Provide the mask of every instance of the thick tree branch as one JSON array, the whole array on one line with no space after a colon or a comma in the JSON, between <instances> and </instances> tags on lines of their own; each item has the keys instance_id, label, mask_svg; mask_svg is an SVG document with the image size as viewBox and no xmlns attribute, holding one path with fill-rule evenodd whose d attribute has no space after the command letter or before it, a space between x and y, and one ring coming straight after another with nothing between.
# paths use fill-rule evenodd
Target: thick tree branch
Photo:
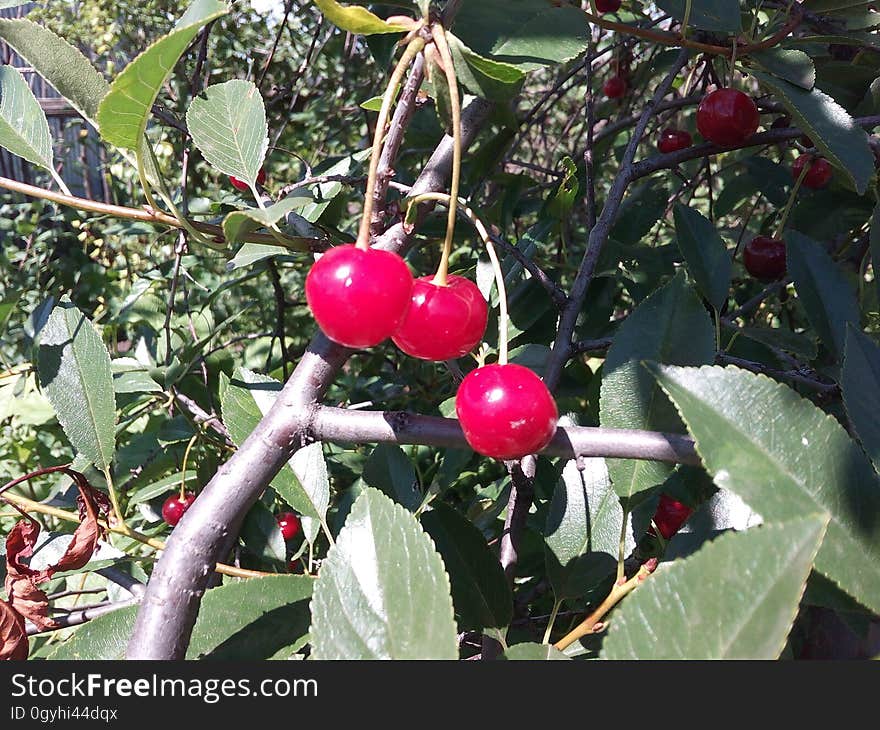
<instances>
[{"instance_id":1,"label":"thick tree branch","mask_svg":"<svg viewBox=\"0 0 880 730\"><path fill-rule=\"evenodd\" d=\"M215 557L227 553L237 536L243 516L295 450L305 444L322 397L351 352L317 333L270 410L235 454L218 471L174 530L152 575L128 646L127 657L134 659L179 659L184 657L201 599L210 579ZM451 168L452 138L445 136L412 188L414 193L442 190ZM487 117L491 106L477 99L463 111L462 136L465 145L470 144ZM380 237L376 244L390 250L403 250L410 238L400 222Z\"/></svg>"},{"instance_id":2,"label":"thick tree branch","mask_svg":"<svg viewBox=\"0 0 880 730\"><path fill-rule=\"evenodd\" d=\"M315 410L308 435L313 440L347 443L376 443L417 444L448 448L469 449L458 420L396 411L364 411L322 406ZM585 455L612 458L644 459L674 463L699 464L699 458L694 449L693 442L688 436L647 431L583 427L559 428L553 440L541 453L548 456L570 458Z\"/></svg>"}]
</instances>

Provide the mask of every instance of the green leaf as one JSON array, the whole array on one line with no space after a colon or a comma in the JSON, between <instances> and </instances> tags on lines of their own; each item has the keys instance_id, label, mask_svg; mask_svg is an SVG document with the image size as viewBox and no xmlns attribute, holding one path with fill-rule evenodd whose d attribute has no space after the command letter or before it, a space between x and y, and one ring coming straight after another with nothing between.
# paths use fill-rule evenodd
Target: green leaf
<instances>
[{"instance_id":1,"label":"green leaf","mask_svg":"<svg viewBox=\"0 0 880 730\"><path fill-rule=\"evenodd\" d=\"M739 0L692 0L688 27L709 31L725 31L736 34L742 31ZM680 22L684 17L687 0L657 0L656 5Z\"/></svg>"},{"instance_id":2,"label":"green leaf","mask_svg":"<svg viewBox=\"0 0 880 730\"><path fill-rule=\"evenodd\" d=\"M681 204L675 204L674 217L678 245L684 258L689 272L693 277L699 291L716 311L720 311L727 298L730 284L732 264L725 245L712 223L696 210Z\"/></svg>"},{"instance_id":3,"label":"green leaf","mask_svg":"<svg viewBox=\"0 0 880 730\"><path fill-rule=\"evenodd\" d=\"M278 575L231 583L206 591L187 652L187 659L234 660L256 660L267 659L284 647L302 647L306 641L310 619L308 603L315 580L306 576Z\"/></svg>"},{"instance_id":4,"label":"green leaf","mask_svg":"<svg viewBox=\"0 0 880 730\"><path fill-rule=\"evenodd\" d=\"M110 468L115 450L115 399L109 353L89 320L65 296L54 309L40 335L38 370L42 390L52 405L68 439L73 447L99 469Z\"/></svg>"},{"instance_id":5,"label":"green leaf","mask_svg":"<svg viewBox=\"0 0 880 730\"><path fill-rule=\"evenodd\" d=\"M234 79L227 82L210 86L192 101L186 115L187 127L194 142L208 163L224 174L236 177L254 187L268 148L268 130L263 100L255 84L249 81Z\"/></svg>"},{"instance_id":6,"label":"green leaf","mask_svg":"<svg viewBox=\"0 0 880 730\"><path fill-rule=\"evenodd\" d=\"M315 580L304 576L278 575L231 583L210 590L205 593L187 652L187 659L266 660L283 647L301 647L306 641L309 622L308 601ZM57 647L47 658L53 660L71 659L100 660L122 659L135 622L137 607L131 606L95 619L76 630L72 637Z\"/></svg>"},{"instance_id":7,"label":"green leaf","mask_svg":"<svg viewBox=\"0 0 880 730\"><path fill-rule=\"evenodd\" d=\"M340 29L356 34L365 35L402 32L408 30L406 26L386 22L363 7L357 6L343 5L333 0L313 0L327 20Z\"/></svg>"},{"instance_id":8,"label":"green leaf","mask_svg":"<svg viewBox=\"0 0 880 730\"><path fill-rule=\"evenodd\" d=\"M880 609L880 524L875 517L880 513L880 481L862 450L852 441L839 422L788 387L769 378L732 367L685 368L650 366L664 389L674 401L696 442L696 448L717 486L738 494L766 523L782 522L822 510L832 518L816 560L816 569L874 612Z\"/></svg>"},{"instance_id":9,"label":"green leaf","mask_svg":"<svg viewBox=\"0 0 880 730\"><path fill-rule=\"evenodd\" d=\"M250 553L262 561L279 568L286 566L286 543L272 511L260 501L256 501L250 509L244 519L240 534L245 546Z\"/></svg>"},{"instance_id":10,"label":"green leaf","mask_svg":"<svg viewBox=\"0 0 880 730\"><path fill-rule=\"evenodd\" d=\"M708 313L680 272L667 284L644 300L623 323L617 332L604 364L600 398L600 422L603 427L657 430L674 432L681 430L681 423L672 406L639 362L646 360L678 364L700 364L712 362L715 354L714 328ZM606 462L617 493L626 498L664 482L673 466L659 462L611 459Z\"/></svg>"},{"instance_id":11,"label":"green leaf","mask_svg":"<svg viewBox=\"0 0 880 730\"><path fill-rule=\"evenodd\" d=\"M759 71L751 71L753 76L780 101L793 118L794 123L804 131L813 141L820 153L844 173L859 193L863 195L874 172L873 158L865 131L856 125L848 112L830 97L817 88L807 91L783 80Z\"/></svg>"},{"instance_id":12,"label":"green leaf","mask_svg":"<svg viewBox=\"0 0 880 730\"><path fill-rule=\"evenodd\" d=\"M47 119L35 96L19 71L11 66L0 66L0 146L12 153L30 162L53 171L53 153L51 137Z\"/></svg>"},{"instance_id":13,"label":"green leaf","mask_svg":"<svg viewBox=\"0 0 880 730\"><path fill-rule=\"evenodd\" d=\"M375 489L366 488L354 503L345 524L322 564L311 603L312 621L311 631L312 657L316 659L458 659L458 650L449 579L439 554L412 514Z\"/></svg>"},{"instance_id":14,"label":"green leaf","mask_svg":"<svg viewBox=\"0 0 880 730\"><path fill-rule=\"evenodd\" d=\"M130 606L91 620L76 630L70 638L56 647L46 658L52 660L124 660L127 644L133 630L138 606Z\"/></svg>"},{"instance_id":15,"label":"green leaf","mask_svg":"<svg viewBox=\"0 0 880 730\"><path fill-rule=\"evenodd\" d=\"M364 466L362 475L365 482L369 485L379 489L394 500L412 511L417 510L423 501L415 470L410 460L397 444L377 444Z\"/></svg>"},{"instance_id":16,"label":"green leaf","mask_svg":"<svg viewBox=\"0 0 880 730\"><path fill-rule=\"evenodd\" d=\"M768 346L779 348L812 361L817 355L817 345L815 339L806 334L796 333L784 327L771 328L767 327L747 327L736 329L742 336Z\"/></svg>"},{"instance_id":17,"label":"green leaf","mask_svg":"<svg viewBox=\"0 0 880 730\"><path fill-rule=\"evenodd\" d=\"M514 66L525 73L547 65L563 64L583 53L589 40L590 26L582 10L570 6L554 7L543 0L508 0L503 3L471 2L464 3L456 18L455 31L460 40L476 53Z\"/></svg>"},{"instance_id":18,"label":"green leaf","mask_svg":"<svg viewBox=\"0 0 880 730\"><path fill-rule=\"evenodd\" d=\"M229 243L235 243L248 234L261 227L268 228L277 223L294 210L300 210L313 203L312 194L305 192L298 192L291 195L278 202L263 209L247 209L230 212L223 221L224 236ZM285 248L303 251L308 251L316 239L301 237L293 237L285 234L282 238Z\"/></svg>"},{"instance_id":19,"label":"green leaf","mask_svg":"<svg viewBox=\"0 0 880 730\"><path fill-rule=\"evenodd\" d=\"M447 38L457 78L469 91L484 98L495 101L504 101L514 96L520 90L520 82L524 76L516 67L481 56L469 48L455 36L449 32Z\"/></svg>"},{"instance_id":20,"label":"green leaf","mask_svg":"<svg viewBox=\"0 0 880 730\"><path fill-rule=\"evenodd\" d=\"M181 56L203 26L229 12L226 3L219 0L194 0L172 31L155 42L128 64L112 83L108 92L98 105L97 118L100 134L105 141L118 147L138 152L144 136L151 109L161 88Z\"/></svg>"},{"instance_id":21,"label":"green leaf","mask_svg":"<svg viewBox=\"0 0 880 730\"><path fill-rule=\"evenodd\" d=\"M607 659L775 659L779 657L799 608L799 603L825 528L825 516L812 515L783 523L753 528L745 532L726 534L705 546L692 556L662 567L629 597L615 614L603 644L601 657Z\"/></svg>"},{"instance_id":22,"label":"green leaf","mask_svg":"<svg viewBox=\"0 0 880 730\"><path fill-rule=\"evenodd\" d=\"M557 600L581 597L616 570L624 517L620 501L610 481L604 458L583 458L579 464L574 460L568 461L555 488L546 519L544 549L547 574ZM627 530L625 554L629 553L634 546L631 530Z\"/></svg>"},{"instance_id":23,"label":"green leaf","mask_svg":"<svg viewBox=\"0 0 880 730\"><path fill-rule=\"evenodd\" d=\"M503 653L500 659L505 660L522 660L533 661L556 660L569 660L571 659L552 646L546 644L530 643L521 643L510 647Z\"/></svg>"},{"instance_id":24,"label":"green leaf","mask_svg":"<svg viewBox=\"0 0 880 730\"><path fill-rule=\"evenodd\" d=\"M53 32L27 19L0 19L0 37L22 57L78 111L97 129L96 117L99 103L109 90L109 85L102 75L97 71L81 52Z\"/></svg>"},{"instance_id":25,"label":"green leaf","mask_svg":"<svg viewBox=\"0 0 880 730\"><path fill-rule=\"evenodd\" d=\"M235 370L233 379L221 394L221 406L223 419L235 444L240 447L272 405L283 386L278 381L243 368ZM304 520L303 528L306 539L311 543L315 538L320 522L324 521L329 501L329 480L321 477L321 473L315 462L316 456L314 449L297 457L298 451L272 480L271 485L290 506L303 515L318 520L318 525Z\"/></svg>"},{"instance_id":26,"label":"green leaf","mask_svg":"<svg viewBox=\"0 0 880 730\"><path fill-rule=\"evenodd\" d=\"M488 547L485 537L473 524L451 507L437 501L432 504L432 509L422 514L420 522L433 541L449 574L453 603L458 621L458 630L503 629L511 622L513 614L512 594L499 560Z\"/></svg>"},{"instance_id":27,"label":"green leaf","mask_svg":"<svg viewBox=\"0 0 880 730\"><path fill-rule=\"evenodd\" d=\"M859 328L860 312L854 288L837 264L831 258L821 244L795 231L788 231L785 235L787 251L787 268L793 280L799 298L810 322L823 342L840 359L843 355L847 323Z\"/></svg>"},{"instance_id":28,"label":"green leaf","mask_svg":"<svg viewBox=\"0 0 880 730\"><path fill-rule=\"evenodd\" d=\"M226 265L227 271L232 271L239 269L246 268L266 259L290 254L286 247L252 243L245 243L241 247L230 261Z\"/></svg>"},{"instance_id":29,"label":"green leaf","mask_svg":"<svg viewBox=\"0 0 880 730\"><path fill-rule=\"evenodd\" d=\"M816 82L816 71L812 59L803 51L791 49L771 48L765 50L751 53L749 58L759 63L764 70L774 75L808 91L812 89Z\"/></svg>"},{"instance_id":30,"label":"green leaf","mask_svg":"<svg viewBox=\"0 0 880 730\"><path fill-rule=\"evenodd\" d=\"M852 327L847 327L845 346L845 354L840 382L844 404L853 430L877 469L880 469L880 347L874 339Z\"/></svg>"}]
</instances>

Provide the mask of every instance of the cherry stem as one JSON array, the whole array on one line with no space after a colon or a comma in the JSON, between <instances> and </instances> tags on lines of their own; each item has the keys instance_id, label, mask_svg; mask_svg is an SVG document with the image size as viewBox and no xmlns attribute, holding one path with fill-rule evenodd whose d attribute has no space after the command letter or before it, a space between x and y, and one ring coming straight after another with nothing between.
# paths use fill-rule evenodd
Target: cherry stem
<instances>
[{"instance_id":1,"label":"cherry stem","mask_svg":"<svg viewBox=\"0 0 880 730\"><path fill-rule=\"evenodd\" d=\"M647 579L656 568L657 562L655 558L645 563L633 577L626 581L618 580L612 588L609 594L601 604L581 623L565 636L553 645L557 650L562 651L580 638L597 630L601 621L608 612L627 595L633 591Z\"/></svg>"},{"instance_id":2,"label":"cherry stem","mask_svg":"<svg viewBox=\"0 0 880 730\"><path fill-rule=\"evenodd\" d=\"M355 246L363 250L368 250L370 243L370 231L378 169L386 126L394 98L404 75L412 62L425 45L424 39L417 35L409 44L394 69L384 94L381 107L378 116L373 140L362 215L357 238Z\"/></svg>"},{"instance_id":3,"label":"cherry stem","mask_svg":"<svg viewBox=\"0 0 880 730\"><path fill-rule=\"evenodd\" d=\"M180 499L185 501L186 495L186 468L188 463L190 452L200 435L198 431L189 441L185 450L182 461L181 472L181 480L179 490Z\"/></svg>"},{"instance_id":4,"label":"cherry stem","mask_svg":"<svg viewBox=\"0 0 880 730\"><path fill-rule=\"evenodd\" d=\"M433 24L432 29L432 36L436 47L439 53L450 92L451 104L453 147L453 154L450 187L450 198L457 201L459 193L462 149L460 116L461 114L458 85L454 69L454 64L445 35L443 27L439 24ZM446 232L441 259L433 283L439 286L446 286L456 219L456 206L449 205Z\"/></svg>"},{"instance_id":5,"label":"cherry stem","mask_svg":"<svg viewBox=\"0 0 880 730\"><path fill-rule=\"evenodd\" d=\"M782 214L775 236L776 239L781 240L783 233L788 221L789 215L802 183L812 163L812 159L809 164L804 165L794 185Z\"/></svg>"},{"instance_id":6,"label":"cherry stem","mask_svg":"<svg viewBox=\"0 0 880 730\"><path fill-rule=\"evenodd\" d=\"M493 270L494 277L499 296L499 309L498 364L505 365L508 361L508 323L509 319L507 303L506 289L503 272L493 243L487 229L477 215L465 202L457 200L457 207L468 219L473 225L486 248ZM444 193L422 193L409 199L409 208L406 215L406 219L410 219L410 213L419 202L430 201L438 201L452 208L451 197Z\"/></svg>"}]
</instances>

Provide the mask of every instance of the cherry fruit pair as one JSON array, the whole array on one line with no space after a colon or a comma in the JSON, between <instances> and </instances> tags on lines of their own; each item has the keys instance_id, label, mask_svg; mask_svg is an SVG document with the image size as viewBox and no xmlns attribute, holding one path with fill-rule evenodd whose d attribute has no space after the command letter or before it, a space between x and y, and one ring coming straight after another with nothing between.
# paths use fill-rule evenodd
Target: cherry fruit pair
<instances>
[{"instance_id":1,"label":"cherry fruit pair","mask_svg":"<svg viewBox=\"0 0 880 730\"><path fill-rule=\"evenodd\" d=\"M374 248L362 249L350 243L330 249L312 267L306 279L305 290L307 301L320 327L329 338L347 347L364 348L376 345L390 337L402 351L417 358L438 361L458 358L470 352L480 341L484 333L488 316L488 307L476 285L463 277L449 276L445 285L435 284L431 275L414 280L406 264L398 254Z\"/></svg>"},{"instance_id":2,"label":"cherry fruit pair","mask_svg":"<svg viewBox=\"0 0 880 730\"><path fill-rule=\"evenodd\" d=\"M348 244L331 248L311 267L305 283L306 299L320 327L329 338L345 346L356 348L370 347L390 337L401 350L415 357L428 360L445 360L464 356L478 344L484 333L488 315L486 302L475 285L463 277L450 276L445 285L436 284L430 275L413 281L406 263L395 253ZM463 379L456 396L456 410L467 441L478 453L496 458L515 459L540 450L549 443L556 430L557 412L555 402L543 382L532 370L515 364L494 364L478 367Z\"/></svg>"}]
</instances>

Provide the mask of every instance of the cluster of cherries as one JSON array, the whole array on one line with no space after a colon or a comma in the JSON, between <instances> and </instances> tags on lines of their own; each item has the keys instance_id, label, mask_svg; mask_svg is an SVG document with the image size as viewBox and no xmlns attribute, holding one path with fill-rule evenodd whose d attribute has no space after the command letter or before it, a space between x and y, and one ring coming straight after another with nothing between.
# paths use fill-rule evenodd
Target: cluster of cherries
<instances>
[{"instance_id":1,"label":"cluster of cherries","mask_svg":"<svg viewBox=\"0 0 880 730\"><path fill-rule=\"evenodd\" d=\"M405 354L428 361L442 361L463 357L480 343L487 325L488 307L477 286L468 279L452 275L444 283L429 275L414 280L405 261L396 253L348 244L334 247L322 255L311 268L305 282L306 299L319 326L330 339L349 348L371 348L389 337ZM555 402L545 384L532 370L516 364L490 364L477 367L462 380L456 395L456 411L466 439L475 452L498 459L516 459L544 448L556 432L558 414Z\"/></svg>"},{"instance_id":2,"label":"cluster of cherries","mask_svg":"<svg viewBox=\"0 0 880 730\"><path fill-rule=\"evenodd\" d=\"M167 498L163 504L161 512L164 521L172 527L177 525L185 513L196 499L196 494L187 491L183 494L175 494ZM290 540L300 532L301 524L299 517L294 512L283 512L275 516L276 521L285 541Z\"/></svg>"},{"instance_id":3,"label":"cluster of cherries","mask_svg":"<svg viewBox=\"0 0 880 730\"><path fill-rule=\"evenodd\" d=\"M731 88L722 88L713 91L704 97L698 107L696 119L698 130L703 137L718 145L728 147L741 145L755 133L759 124L759 112L752 98L741 91ZM761 235L746 243L743 254L743 262L749 274L759 280L767 282L779 279L786 274L786 247L783 239ZM815 190L825 187L832 178L832 167L826 159L808 153L798 156L792 165L792 176L797 180L806 166L807 170L802 179L802 186ZM688 147L692 144L692 136L686 131L667 127L661 132L658 143L660 153L669 154ZM809 138L804 137L800 140L805 147L812 148L813 144Z\"/></svg>"}]
</instances>

